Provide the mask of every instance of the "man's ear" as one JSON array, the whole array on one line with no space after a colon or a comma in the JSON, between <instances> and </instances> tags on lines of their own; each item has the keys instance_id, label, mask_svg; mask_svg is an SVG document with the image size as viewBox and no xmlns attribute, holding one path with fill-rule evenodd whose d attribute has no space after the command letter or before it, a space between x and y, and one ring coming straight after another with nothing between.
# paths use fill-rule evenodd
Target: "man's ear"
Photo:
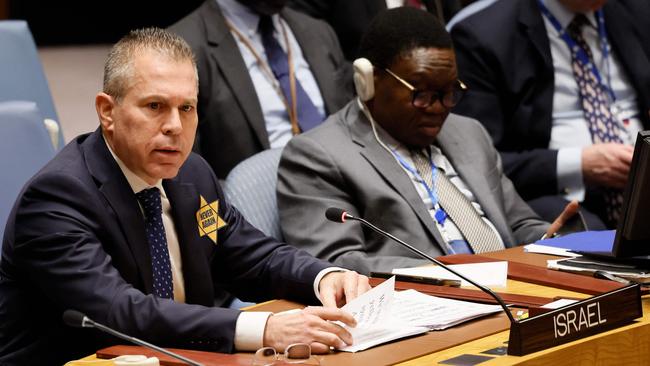
<instances>
[{"instance_id":1,"label":"man's ear","mask_svg":"<svg viewBox=\"0 0 650 366\"><path fill-rule=\"evenodd\" d=\"M111 135L114 127L114 117L113 115L116 103L115 99L111 96L103 92L101 92L96 95L95 101L95 105L99 120L103 130L106 135Z\"/></svg>"}]
</instances>

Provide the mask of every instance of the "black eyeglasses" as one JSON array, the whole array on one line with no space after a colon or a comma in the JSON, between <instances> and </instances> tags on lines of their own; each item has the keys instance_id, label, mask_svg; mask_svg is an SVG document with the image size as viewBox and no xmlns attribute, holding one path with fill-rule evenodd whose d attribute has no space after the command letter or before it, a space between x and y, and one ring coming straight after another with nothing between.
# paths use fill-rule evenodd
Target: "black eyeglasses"
<instances>
[{"instance_id":1,"label":"black eyeglasses","mask_svg":"<svg viewBox=\"0 0 650 366\"><path fill-rule=\"evenodd\" d=\"M417 108L427 108L433 104L438 99L445 108L452 108L458 103L465 93L467 89L466 85L462 81L457 79L452 89L447 91L419 90L402 78L400 77L390 70L386 68L385 71L409 89L412 93L412 105Z\"/></svg>"}]
</instances>

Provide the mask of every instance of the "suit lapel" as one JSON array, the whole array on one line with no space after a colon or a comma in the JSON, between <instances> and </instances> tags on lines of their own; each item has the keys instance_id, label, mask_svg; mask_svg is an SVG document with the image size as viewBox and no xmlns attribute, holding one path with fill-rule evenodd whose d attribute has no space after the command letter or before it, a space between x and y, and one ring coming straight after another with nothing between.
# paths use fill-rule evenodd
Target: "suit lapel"
<instances>
[{"instance_id":1,"label":"suit lapel","mask_svg":"<svg viewBox=\"0 0 650 366\"><path fill-rule=\"evenodd\" d=\"M144 288L145 293L153 292L152 277L152 268L148 242L144 228L144 220L136 198L131 188L116 162L111 155L106 145L99 129L88 138L89 149L85 149L86 163L90 173L99 183L99 190L105 197L119 223L137 266Z\"/></svg>"},{"instance_id":2,"label":"suit lapel","mask_svg":"<svg viewBox=\"0 0 650 366\"><path fill-rule=\"evenodd\" d=\"M519 20L526 34L547 68L552 68L552 61L549 42L546 28L541 13L538 8L537 0L521 0L518 5L519 7Z\"/></svg>"},{"instance_id":3,"label":"suit lapel","mask_svg":"<svg viewBox=\"0 0 650 366\"><path fill-rule=\"evenodd\" d=\"M201 14L207 36L209 56L215 61L222 75L236 99L248 122L262 146L267 150L270 146L264 118L255 89L236 42L229 29L216 1L209 1L204 4L204 8Z\"/></svg>"},{"instance_id":4,"label":"suit lapel","mask_svg":"<svg viewBox=\"0 0 650 366\"><path fill-rule=\"evenodd\" d=\"M617 56L619 61L624 67L630 81L633 85L638 95L637 99L640 103L639 107L643 109L648 108L647 103L642 103L650 97L647 93L645 85L650 85L650 70L647 66L650 62L647 55L638 48L640 48L639 35L634 34L631 24L634 24L634 20L629 17L627 13L623 11L617 2L610 2L605 5L604 12L605 22L610 45ZM639 115L647 129L648 125L648 115L644 109Z\"/></svg>"},{"instance_id":5,"label":"suit lapel","mask_svg":"<svg viewBox=\"0 0 650 366\"><path fill-rule=\"evenodd\" d=\"M391 153L385 150L375 139L370 123L354 101L349 113L352 115L345 120L352 121L349 125L353 141L362 147L360 153L375 169L384 179L386 183L392 187L409 205L422 223L433 237L443 251L446 251L444 246L439 244L444 242L422 200L408 176L399 165Z\"/></svg>"},{"instance_id":6,"label":"suit lapel","mask_svg":"<svg viewBox=\"0 0 650 366\"><path fill-rule=\"evenodd\" d=\"M336 103L336 94L340 88L336 83L336 79L332 77L335 71L331 66L331 60L333 56L329 54L328 48L320 42L313 36L314 32L299 21L295 19L292 10L285 8L280 13L281 17L287 22L301 49L303 55L308 64L313 75L316 80L326 108L326 114L331 114Z\"/></svg>"},{"instance_id":7,"label":"suit lapel","mask_svg":"<svg viewBox=\"0 0 650 366\"><path fill-rule=\"evenodd\" d=\"M495 197L486 183L485 170L477 167L471 153L471 146L468 146L466 138L463 138L462 132L456 130L453 120L454 116L450 114L442 130L437 139L438 144L443 153L452 164L456 171L473 194L488 218L495 226L500 233L504 232L503 228L509 227L504 217L501 213L500 206Z\"/></svg>"},{"instance_id":8,"label":"suit lapel","mask_svg":"<svg viewBox=\"0 0 650 366\"><path fill-rule=\"evenodd\" d=\"M205 237L199 237L196 215L200 202L199 194L193 184L179 182L179 177L172 180L164 180L163 185L170 202L174 222L178 238L182 262L182 268L184 280L186 302L208 306L212 306L214 297L210 279L209 256L214 247L211 241Z\"/></svg>"}]
</instances>

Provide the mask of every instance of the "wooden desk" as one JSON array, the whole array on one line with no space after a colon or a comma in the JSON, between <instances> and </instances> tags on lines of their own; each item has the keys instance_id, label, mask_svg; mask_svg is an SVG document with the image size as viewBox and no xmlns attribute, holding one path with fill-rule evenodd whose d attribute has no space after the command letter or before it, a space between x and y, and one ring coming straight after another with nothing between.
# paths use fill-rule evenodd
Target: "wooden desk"
<instances>
[{"instance_id":1,"label":"wooden desk","mask_svg":"<svg viewBox=\"0 0 650 366\"><path fill-rule=\"evenodd\" d=\"M480 364L480 366L505 365L519 365L523 366L544 365L627 365L650 365L650 299L644 298L643 302L644 316L633 324L583 339L525 356L497 356L493 359ZM508 339L509 332L506 331L486 337L406 362L399 364L404 366L429 365L435 365L442 361L464 354L481 355L481 352L503 346Z\"/></svg>"},{"instance_id":2,"label":"wooden desk","mask_svg":"<svg viewBox=\"0 0 650 366\"><path fill-rule=\"evenodd\" d=\"M546 350L521 357L491 355L492 359L479 364L480 366L503 365L650 365L650 298L643 299L644 316L633 324ZM444 332L433 332L428 335L380 346L357 354L339 353L321 357L321 365L387 364L397 362L399 353L419 346L419 353L410 360L400 365L432 365L463 354L479 355L484 351L504 346L508 338L508 331L482 333L478 338L473 332L487 324L505 329L507 325L505 316L501 315L471 322ZM517 281L508 280L506 289L498 291L527 295L550 297L562 296L567 297L584 298L590 295ZM524 253L520 247L484 255L498 260L509 260L537 266L546 266L546 260L555 257ZM270 302L252 307L272 310L278 306L287 306L279 302ZM443 350L426 355L428 349L441 349ZM441 343L449 344L442 349ZM248 358L250 354L240 356ZM370 354L379 354L379 357L374 356Z\"/></svg>"},{"instance_id":3,"label":"wooden desk","mask_svg":"<svg viewBox=\"0 0 650 366\"><path fill-rule=\"evenodd\" d=\"M521 357L504 355L500 356L488 355L495 358L479 364L481 366L506 365L520 365L524 366L551 365L650 365L650 297L646 296L642 299L644 316L633 324L549 349ZM499 333L399 364L405 366L428 365L434 365L463 354L486 355L481 353L487 350L505 346L509 335L508 331ZM521 282L508 280L506 292L519 294L551 297L560 296L584 298L589 295ZM546 255L524 253L522 247L496 252L482 255L501 260L508 260L538 266L545 266L548 259L556 259L557 257Z\"/></svg>"}]
</instances>

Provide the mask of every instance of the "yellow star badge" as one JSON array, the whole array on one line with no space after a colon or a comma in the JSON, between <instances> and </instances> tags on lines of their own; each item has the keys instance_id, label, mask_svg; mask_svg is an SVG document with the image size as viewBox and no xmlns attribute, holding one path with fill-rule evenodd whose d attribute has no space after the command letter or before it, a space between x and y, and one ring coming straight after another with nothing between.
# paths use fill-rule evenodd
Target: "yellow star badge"
<instances>
[{"instance_id":1,"label":"yellow star badge","mask_svg":"<svg viewBox=\"0 0 650 366\"><path fill-rule=\"evenodd\" d=\"M198 230L201 237L207 235L216 245L217 241L217 230L227 225L225 221L220 217L218 215L218 210L219 204L218 200L208 204L204 197L200 196L200 208L196 213L196 217L198 225Z\"/></svg>"}]
</instances>

